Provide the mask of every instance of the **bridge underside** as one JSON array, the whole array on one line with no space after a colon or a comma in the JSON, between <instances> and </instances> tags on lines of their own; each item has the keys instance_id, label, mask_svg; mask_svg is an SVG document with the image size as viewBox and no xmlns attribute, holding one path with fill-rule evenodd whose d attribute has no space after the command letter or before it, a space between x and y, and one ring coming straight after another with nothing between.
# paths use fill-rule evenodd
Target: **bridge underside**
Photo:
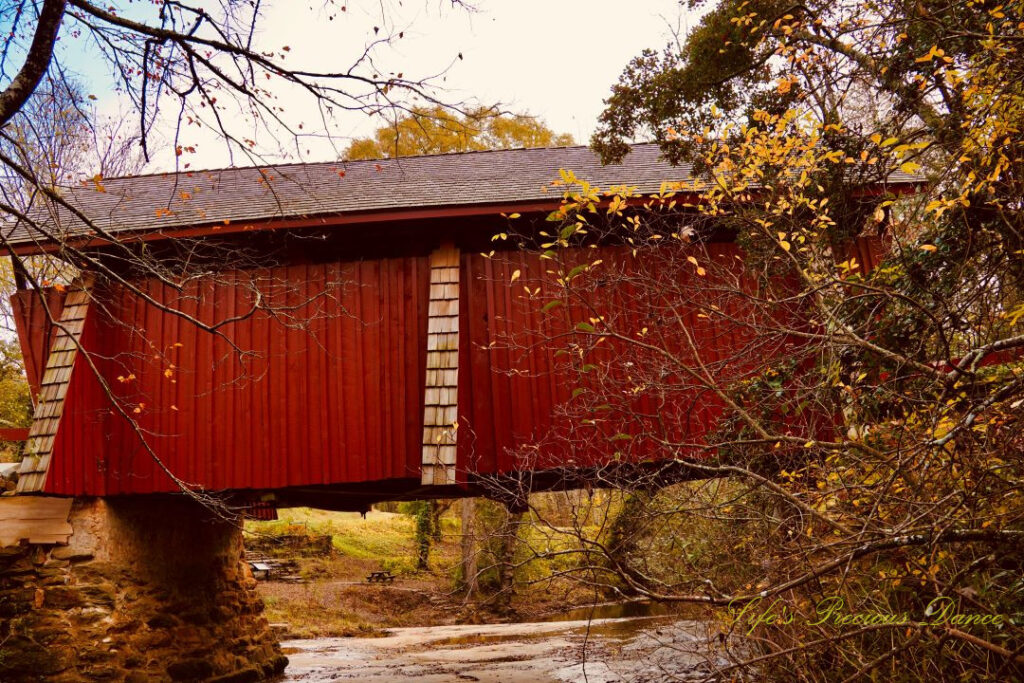
<instances>
[{"instance_id":1,"label":"bridge underside","mask_svg":"<svg viewBox=\"0 0 1024 683\"><path fill-rule=\"evenodd\" d=\"M271 508L306 507L335 511L366 512L376 503L387 501L486 497L517 507L524 505L530 493L562 490L607 488L654 489L682 482L719 476L700 463L679 460L645 463L620 463L588 468L563 468L469 477L463 484L425 486L415 478L392 479L354 484L296 487L257 491L232 491L219 494L228 504L244 508L258 501Z\"/></svg>"}]
</instances>

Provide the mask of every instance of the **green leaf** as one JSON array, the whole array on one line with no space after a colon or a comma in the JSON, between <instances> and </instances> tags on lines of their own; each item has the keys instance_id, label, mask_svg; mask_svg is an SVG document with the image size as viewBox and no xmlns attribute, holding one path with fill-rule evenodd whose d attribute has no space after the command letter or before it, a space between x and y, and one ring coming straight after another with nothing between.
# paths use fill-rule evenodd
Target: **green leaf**
<instances>
[{"instance_id":1,"label":"green leaf","mask_svg":"<svg viewBox=\"0 0 1024 683\"><path fill-rule=\"evenodd\" d=\"M570 280L586 270L588 266L585 264L581 264L571 269L567 275L565 280Z\"/></svg>"}]
</instances>

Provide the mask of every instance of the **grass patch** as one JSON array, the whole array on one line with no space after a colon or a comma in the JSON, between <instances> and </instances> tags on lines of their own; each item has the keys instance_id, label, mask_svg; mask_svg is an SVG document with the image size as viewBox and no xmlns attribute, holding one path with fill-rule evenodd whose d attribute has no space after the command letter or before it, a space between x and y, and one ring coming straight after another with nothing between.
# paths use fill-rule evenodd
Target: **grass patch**
<instances>
[{"instance_id":1,"label":"grass patch","mask_svg":"<svg viewBox=\"0 0 1024 683\"><path fill-rule=\"evenodd\" d=\"M311 638L376 635L380 633L380 628L362 616L347 609L341 609L334 601L329 591L320 590L315 586L305 586L303 592L297 595L264 595L265 615L271 623L288 623L288 637L301 638Z\"/></svg>"},{"instance_id":2,"label":"grass patch","mask_svg":"<svg viewBox=\"0 0 1024 683\"><path fill-rule=\"evenodd\" d=\"M372 511L364 517L358 513L322 511L308 508L289 508L279 510L279 519L270 522L247 520L245 527L246 531L256 537L281 537L302 534L313 536L331 536L333 549L341 556L355 560L375 561L392 570L405 566L411 566L410 561L415 555L413 519L405 515Z\"/></svg>"}]
</instances>

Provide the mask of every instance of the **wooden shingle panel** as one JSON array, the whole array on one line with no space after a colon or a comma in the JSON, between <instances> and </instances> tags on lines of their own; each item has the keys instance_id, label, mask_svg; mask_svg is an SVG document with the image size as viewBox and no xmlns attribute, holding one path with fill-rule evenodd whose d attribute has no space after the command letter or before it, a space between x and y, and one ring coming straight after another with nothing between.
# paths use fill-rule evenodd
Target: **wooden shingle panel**
<instances>
[{"instance_id":1,"label":"wooden shingle panel","mask_svg":"<svg viewBox=\"0 0 1024 683\"><path fill-rule=\"evenodd\" d=\"M78 351L78 346L88 312L89 280L83 278L68 293L42 377L40 391L22 460L19 469L18 493L39 493L44 489L67 392Z\"/></svg>"},{"instance_id":2,"label":"wooden shingle panel","mask_svg":"<svg viewBox=\"0 0 1024 683\"><path fill-rule=\"evenodd\" d=\"M52 346L52 353L67 351L73 351L77 349L77 344L75 339L66 335L58 335Z\"/></svg>"},{"instance_id":3,"label":"wooden shingle panel","mask_svg":"<svg viewBox=\"0 0 1024 683\"><path fill-rule=\"evenodd\" d=\"M459 295L457 283L436 283L431 285L430 292L430 296L431 300L457 300Z\"/></svg>"},{"instance_id":4,"label":"wooden shingle panel","mask_svg":"<svg viewBox=\"0 0 1024 683\"><path fill-rule=\"evenodd\" d=\"M431 316L453 316L457 317L458 313L458 299L452 300L431 300L428 313Z\"/></svg>"},{"instance_id":5,"label":"wooden shingle panel","mask_svg":"<svg viewBox=\"0 0 1024 683\"><path fill-rule=\"evenodd\" d=\"M432 351L428 353L427 362L427 366L428 370L433 369L458 369L458 350L448 350L446 351Z\"/></svg>"},{"instance_id":6,"label":"wooden shingle panel","mask_svg":"<svg viewBox=\"0 0 1024 683\"><path fill-rule=\"evenodd\" d=\"M84 318L80 318L65 320L62 315L58 335L63 334L78 337L80 336L84 328Z\"/></svg>"},{"instance_id":7,"label":"wooden shingle panel","mask_svg":"<svg viewBox=\"0 0 1024 683\"><path fill-rule=\"evenodd\" d=\"M425 485L443 485L455 483L456 446L458 407L459 319L459 252L454 246L444 245L430 255L431 273L428 312L427 361L426 385L424 389L424 424L422 452L421 483Z\"/></svg>"},{"instance_id":8,"label":"wooden shingle panel","mask_svg":"<svg viewBox=\"0 0 1024 683\"><path fill-rule=\"evenodd\" d=\"M428 351L435 351L458 350L458 333L435 333L428 336Z\"/></svg>"},{"instance_id":9,"label":"wooden shingle panel","mask_svg":"<svg viewBox=\"0 0 1024 683\"><path fill-rule=\"evenodd\" d=\"M458 315L444 316L439 315L428 319L428 334L445 334L458 333Z\"/></svg>"},{"instance_id":10,"label":"wooden shingle panel","mask_svg":"<svg viewBox=\"0 0 1024 683\"><path fill-rule=\"evenodd\" d=\"M431 268L431 284L446 283L452 283L457 285L459 281L459 271L458 267L441 267L437 268Z\"/></svg>"},{"instance_id":11,"label":"wooden shingle panel","mask_svg":"<svg viewBox=\"0 0 1024 683\"><path fill-rule=\"evenodd\" d=\"M448 387L456 387L458 382L458 368L449 370L427 369L426 380L427 386Z\"/></svg>"}]
</instances>

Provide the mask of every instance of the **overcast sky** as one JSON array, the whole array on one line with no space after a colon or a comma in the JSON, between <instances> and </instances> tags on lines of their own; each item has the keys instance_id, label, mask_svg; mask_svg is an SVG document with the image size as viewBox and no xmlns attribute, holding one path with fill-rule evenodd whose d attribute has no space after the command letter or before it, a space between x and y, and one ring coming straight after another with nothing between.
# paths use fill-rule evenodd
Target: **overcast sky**
<instances>
[{"instance_id":1,"label":"overcast sky","mask_svg":"<svg viewBox=\"0 0 1024 683\"><path fill-rule=\"evenodd\" d=\"M672 28L686 30L691 19L675 0L632 0L625 2L546 0L475 0L475 12L451 7L449 0L392 0L386 25L378 3L353 0L343 13L339 5L264 0L258 44L266 50L289 46L287 64L314 69L346 68L373 36L373 27L405 32L405 38L380 53L382 71L402 71L407 78L448 71L437 83L447 89L440 97L450 102L473 97L485 103L501 102L511 109L541 116L555 132L568 132L584 145L592 133L604 99L629 60L648 47L660 50L672 37ZM79 71L99 95L99 110L108 114L125 110L95 65L73 56ZM200 149L191 159L192 168L207 168L232 164L221 144L188 132ZM338 116L335 131L342 145L347 137L367 135L384 122L358 113ZM296 94L282 94L291 121L303 121L305 131L320 126L312 99ZM313 141L279 154L267 147L268 158L317 160L337 158L336 148ZM145 170L163 170L174 166L174 157L162 154ZM235 157L235 164L252 163ZM165 137L164 152L171 146Z\"/></svg>"}]
</instances>

